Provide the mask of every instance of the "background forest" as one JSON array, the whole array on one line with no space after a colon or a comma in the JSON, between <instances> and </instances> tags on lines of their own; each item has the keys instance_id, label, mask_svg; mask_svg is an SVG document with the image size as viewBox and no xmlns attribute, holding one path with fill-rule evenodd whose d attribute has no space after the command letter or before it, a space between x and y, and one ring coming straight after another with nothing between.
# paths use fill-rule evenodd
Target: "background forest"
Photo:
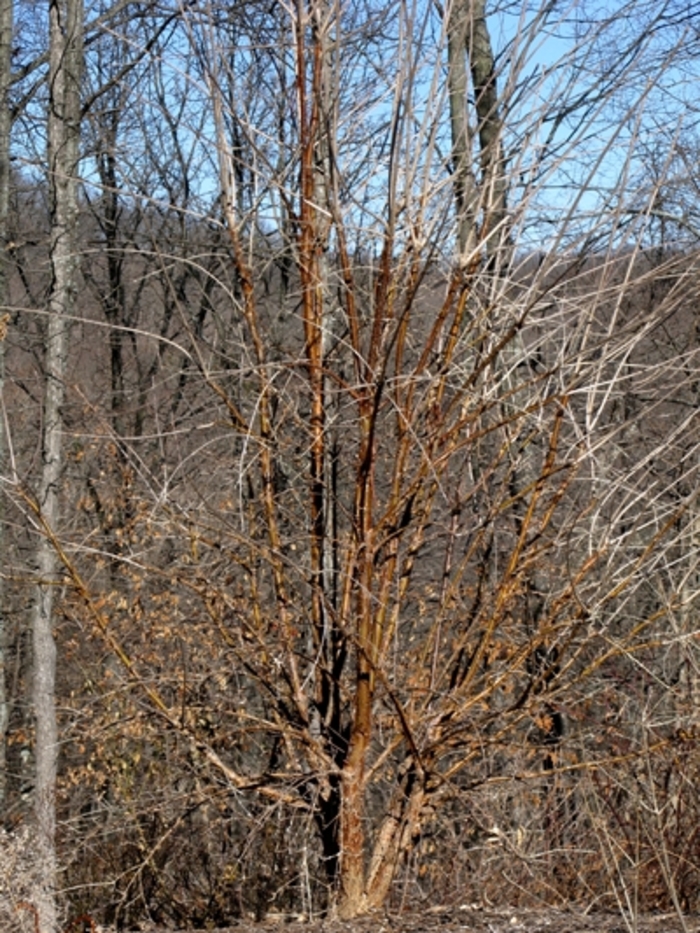
<instances>
[{"instance_id":1,"label":"background forest","mask_svg":"<svg viewBox=\"0 0 700 933\"><path fill-rule=\"evenodd\" d=\"M275 913L352 918L374 909L449 904L581 905L622 911L632 930L639 911L700 909L700 657L699 653L700 217L697 120L700 8L676 1L414 2L98 0L0 0L0 777L0 924L32 923L28 902L46 933L82 913L121 928L145 921L202 928Z\"/></svg>"}]
</instances>

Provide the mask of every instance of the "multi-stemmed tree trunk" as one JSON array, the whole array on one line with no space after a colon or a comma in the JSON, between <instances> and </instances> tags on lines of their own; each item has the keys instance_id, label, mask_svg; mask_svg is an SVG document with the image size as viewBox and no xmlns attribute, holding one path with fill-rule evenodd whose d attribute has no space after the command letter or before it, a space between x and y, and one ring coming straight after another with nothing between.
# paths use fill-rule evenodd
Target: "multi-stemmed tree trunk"
<instances>
[{"instance_id":1,"label":"multi-stemmed tree trunk","mask_svg":"<svg viewBox=\"0 0 700 933\"><path fill-rule=\"evenodd\" d=\"M590 303L604 321L608 310L599 294L572 296L558 288L566 263L548 280L547 270L510 280L504 118L483 3L452 2L443 23L449 87L432 43L433 23L419 30L403 10L394 60L371 56L371 37L340 4L301 0L291 7L247 7L269 34L251 53L217 29L235 26L234 16L208 18L212 8L183 8L209 91L211 111L194 124L202 134L215 125L228 249L208 273L209 247L197 219L170 184L163 213L179 211L182 240L169 251L163 238L154 238L153 252L171 286L173 330L158 329L137 295L141 317L124 316L126 268L107 268L103 307L114 334L101 359L113 362L102 420L119 440L118 458L144 466L127 493L134 524L114 548L110 590L92 599L88 585L103 586L89 509L78 515L90 544L60 551L79 598L70 610L101 633L156 717L156 744L178 730L205 785L209 765L236 799L256 794L307 818L319 831L318 886L347 918L385 903L400 864L441 801L514 772L528 778L529 721L545 706L544 736L551 747L547 690L569 690L575 703L587 674L607 657L590 624L596 606L622 630L620 653L637 644L612 605L619 590L590 578L606 553L585 554L585 508L573 479L584 448L576 444L580 398L567 395L597 373L570 333ZM52 285L48 319L42 475L35 507L47 536L61 524L58 509L67 317L72 303L78 112L79 11L67 1L52 11L51 115ZM172 465L161 420L153 419L164 453L148 467L135 432L126 431L127 343L148 347L148 331L194 365L177 382L192 418L176 425L183 458ZM38 805L48 886L41 905L43 931L56 925L52 894L56 745L51 595L61 581L47 540L38 551L39 591L35 614ZM117 157L136 137L105 111L103 246L113 260L130 260L116 227L127 198L117 191ZM221 301L192 324L192 289L177 284L172 260L183 255ZM143 192L148 197L154 137L144 137ZM138 278L152 281L141 238L134 237ZM435 63L434 94L424 100L421 61ZM192 426L217 433L198 450L188 449ZM156 351L163 378L152 398L156 412L172 375ZM523 610L534 583L543 605L534 620ZM560 665L546 663L551 639L569 653ZM272 267L282 269L280 295L265 293ZM162 584L174 601L141 609ZM608 335L600 338L613 360L626 349ZM551 344L529 322L534 313L544 315ZM161 106L167 111L179 91L165 81ZM172 653L174 627L193 652ZM377 28L381 48L396 24L389 18ZM197 133L169 114L168 132ZM194 372L204 406L189 404ZM201 183L182 160L182 185ZM150 773L157 781L170 766L157 762ZM277 203L286 223L272 230ZM140 593L131 612L130 579ZM173 476L158 489L160 467ZM79 564L97 568L81 578Z\"/></svg>"},{"instance_id":2,"label":"multi-stemmed tree trunk","mask_svg":"<svg viewBox=\"0 0 700 933\"><path fill-rule=\"evenodd\" d=\"M56 702L56 647L53 631L54 596L59 580L57 554L50 538L60 521L60 492L62 469L63 412L70 317L75 302L76 284L77 175L80 137L83 0L52 0L49 11L49 68L48 157L50 201L50 257L51 279L46 315L40 476L35 501L39 535L36 556L37 582L32 621L34 665L33 699L36 722L35 753L35 808L37 824L37 850L43 869L43 882L35 896L41 933L53 933L57 929L55 828L56 824L55 802L58 749Z\"/></svg>"},{"instance_id":3,"label":"multi-stemmed tree trunk","mask_svg":"<svg viewBox=\"0 0 700 933\"><path fill-rule=\"evenodd\" d=\"M438 800L477 756L482 732L499 738L523 728L528 705L555 677L550 671L528 675L527 659L569 620L563 641L573 644L585 609L578 589L592 565L573 547L569 579L551 572L568 535L578 533L576 508L558 526L557 507L569 490L579 453L567 452L575 418L565 396L572 373L563 350L569 321L558 322L563 336L546 363L565 383L561 393L533 375L519 333L531 308L550 287L543 277L519 305L506 279L510 259L503 103L498 99L495 61L483 5L454 1L446 15L453 205L432 184L430 154L439 151L443 133L426 129L401 56L392 88L397 98L377 160L357 173L362 148L337 115L345 103L350 127L358 99L343 101L342 61L332 59L341 32L338 8L325 2L300 2L291 8L285 68L294 69L293 115L258 127L234 108L247 70L195 11L187 12L194 40L200 27L208 50L201 56L216 125L223 205L237 287L230 292L242 327L245 390L229 391L216 355L192 339L205 379L226 404L231 430L245 452L256 448L254 467L243 453L236 467L246 496L230 519L234 571L220 592L202 563L200 586L214 621L250 678L251 688L271 699L258 727L271 738L270 762L287 754L288 773L299 777L287 790L257 774L249 759L233 767L209 747L207 757L237 789L254 783L262 794L310 810L319 828L338 912L348 918L384 903L402 857L418 837L431 800ZM240 188L245 151L267 207L278 196L292 222L294 306L272 337L255 267L260 246L252 203ZM549 609L530 630L521 615L522 596L539 573ZM440 235L455 215L459 263L440 275ZM420 580L424 562L444 578L439 588ZM343 446L342 479L335 480L335 436ZM261 164L289 169L258 182ZM249 137L249 150L231 136L232 124ZM358 175L370 191L364 203L354 187ZM381 775L382 804L369 804ZM218 607L226 605L240 622L240 631ZM294 476L294 491L284 486L285 471ZM366 179L386 171L374 189Z\"/></svg>"}]
</instances>

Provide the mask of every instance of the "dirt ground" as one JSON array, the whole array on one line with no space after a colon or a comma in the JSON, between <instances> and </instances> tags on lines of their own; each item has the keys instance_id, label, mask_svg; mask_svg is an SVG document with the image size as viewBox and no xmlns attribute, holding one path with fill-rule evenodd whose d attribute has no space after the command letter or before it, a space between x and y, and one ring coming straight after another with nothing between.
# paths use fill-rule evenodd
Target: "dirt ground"
<instances>
[{"instance_id":1,"label":"dirt ground","mask_svg":"<svg viewBox=\"0 0 700 933\"><path fill-rule=\"evenodd\" d=\"M518 909L508 910L484 909L466 905L459 908L436 907L420 912L405 913L400 915L379 913L353 921L316 921L311 923L289 918L273 918L261 923L244 922L212 933L700 933L700 915L685 916L682 920L675 914L644 915L636 919L618 914L586 912L579 910L536 910ZM167 933L154 927L143 933Z\"/></svg>"}]
</instances>

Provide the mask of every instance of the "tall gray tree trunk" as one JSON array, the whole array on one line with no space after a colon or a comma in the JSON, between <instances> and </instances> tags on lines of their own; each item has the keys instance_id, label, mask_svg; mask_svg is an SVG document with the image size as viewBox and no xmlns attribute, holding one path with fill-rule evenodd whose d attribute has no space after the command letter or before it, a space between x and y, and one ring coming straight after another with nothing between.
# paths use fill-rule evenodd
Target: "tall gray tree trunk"
<instances>
[{"instance_id":1,"label":"tall gray tree trunk","mask_svg":"<svg viewBox=\"0 0 700 933\"><path fill-rule=\"evenodd\" d=\"M450 7L447 28L448 72L448 83L452 145L452 172L456 211L459 260L461 267L472 262L474 249L476 245L476 182L472 168L472 134L469 124L469 83L466 56L467 36L471 23L471 4L462 0L454 0Z\"/></svg>"},{"instance_id":2,"label":"tall gray tree trunk","mask_svg":"<svg viewBox=\"0 0 700 933\"><path fill-rule=\"evenodd\" d=\"M497 86L496 64L486 17L486 0L453 0L447 13L448 65L448 83L452 145L453 182L458 223L458 242L461 263L471 262L476 244L476 218L480 215L479 241L485 245L490 267L495 270L506 267L508 255L507 183L503 147L503 114ZM472 131L469 124L469 76L473 89L476 131L478 137L480 178L477 185L472 166Z\"/></svg>"},{"instance_id":3,"label":"tall gray tree trunk","mask_svg":"<svg viewBox=\"0 0 700 933\"><path fill-rule=\"evenodd\" d=\"M79 155L83 12L82 0L53 0L50 4L48 150L51 226L51 280L45 341L45 380L41 445L42 465L37 498L41 519L47 531L58 528L62 458L63 411L69 318L74 308L76 281L77 171ZM43 886L34 894L42 933L53 933L57 930L55 826L56 822L55 803L58 745L55 699L56 649L53 633L53 605L57 579L57 557L48 534L39 538L36 558L38 579L32 619L34 662L33 698L36 721L36 770L35 801L38 853L44 866Z\"/></svg>"},{"instance_id":4,"label":"tall gray tree trunk","mask_svg":"<svg viewBox=\"0 0 700 933\"><path fill-rule=\"evenodd\" d=\"M8 316L2 308L8 303L8 275L7 262L10 173L10 138L11 120L8 96L11 77L11 58L13 15L13 0L0 0L0 400L4 391L4 339ZM5 802L7 786L6 751L6 739L9 717L9 702L5 672L5 655L7 640L7 625L3 581L0 577L0 810ZM0 476L5 475L7 443L4 418L0 417ZM0 492L0 553L6 553L4 513L4 501Z\"/></svg>"},{"instance_id":5,"label":"tall gray tree trunk","mask_svg":"<svg viewBox=\"0 0 700 933\"><path fill-rule=\"evenodd\" d=\"M481 235L485 243L490 266L496 271L505 269L507 264L507 245L509 240L507 210L507 186L505 157L503 149L503 135L504 117L498 93L495 57L486 17L486 0L474 0L469 4L472 19L466 34L466 48L470 63L478 125L481 178L481 203L483 214Z\"/></svg>"}]
</instances>

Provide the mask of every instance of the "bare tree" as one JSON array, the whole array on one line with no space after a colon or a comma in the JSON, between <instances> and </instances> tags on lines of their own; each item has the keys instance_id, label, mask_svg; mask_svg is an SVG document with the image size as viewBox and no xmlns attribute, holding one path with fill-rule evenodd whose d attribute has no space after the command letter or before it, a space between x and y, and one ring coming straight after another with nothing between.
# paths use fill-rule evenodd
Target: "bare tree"
<instances>
[{"instance_id":1,"label":"bare tree","mask_svg":"<svg viewBox=\"0 0 700 933\"><path fill-rule=\"evenodd\" d=\"M59 527L60 487L63 464L62 451L63 420L69 320L73 311L77 286L76 276L77 176L80 136L83 11L82 0L57 0L50 5L48 139L48 174L50 189L51 242L50 246L51 286L48 300L45 339L45 385L41 445L41 475L35 503L39 534L36 557L38 581L32 621L34 655L34 682L33 695L36 724L35 752L36 784L34 789L37 826L37 843L45 873L43 883L35 896L41 930L51 933L57 929L56 893L55 805L58 745L55 686L56 680L56 649L53 632L54 593L59 582L57 554L46 531Z\"/></svg>"},{"instance_id":2,"label":"bare tree","mask_svg":"<svg viewBox=\"0 0 700 933\"><path fill-rule=\"evenodd\" d=\"M696 287L690 271L642 308L639 298L660 273L646 254L655 198L635 177L646 90L632 97L648 35L631 43L604 81L585 70L589 43L605 33L602 21L574 42L560 69L527 64L543 25L558 26L556 6L524 11L512 41L497 51L484 6L347 8L327 0L247 7L245 19L213 2L183 7L171 45L150 47L137 83L144 109L120 112L131 89L117 83L92 114L88 138L98 166L89 196L100 252L86 276L106 318L83 322L105 364L90 371L89 415L74 416L75 466L101 483L99 497L65 482L73 524L59 523L46 487L36 513L65 574L65 638L77 660L64 688L75 717L66 727L94 806L94 820L118 820L121 850L103 870L119 881L107 916L204 921L277 905L356 916L407 892L483 889L488 896L530 888L567 898L601 882L605 868L585 863L594 842L629 852L629 839L613 835L644 795L616 804L630 769L674 746L657 685L679 698L665 664L669 619L685 609L697 570L687 546L698 437L672 398L691 396L698 354L657 339L666 327L680 328L681 292ZM65 778L76 811L75 851L87 844L78 792ZM109 456L128 480L117 494L110 486ZM105 58L118 76L121 52L106 44ZM606 805L618 821L596 835ZM128 520L114 521L115 505L128 500ZM658 469L668 450L683 468ZM452 878L441 854L450 845Z\"/></svg>"},{"instance_id":3,"label":"bare tree","mask_svg":"<svg viewBox=\"0 0 700 933\"><path fill-rule=\"evenodd\" d=\"M10 132L11 126L9 92L11 78L13 14L13 0L4 0L0 5L0 307L7 305L8 291L8 254L11 170L10 157ZM3 582L0 576L0 806L4 806L7 780L6 757L6 739L9 716L9 704L6 675L6 652L7 632ZM5 374L5 361L4 338L9 316L3 312L0 327L0 400L2 402ZM0 475L5 475L6 449L7 445L5 416L0 404ZM5 539L4 496L0 493L0 550Z\"/></svg>"},{"instance_id":4,"label":"bare tree","mask_svg":"<svg viewBox=\"0 0 700 933\"><path fill-rule=\"evenodd\" d=\"M189 741L214 781L307 814L317 828L330 901L347 918L385 903L405 856L417 846L439 803L516 775L536 782L535 749L548 773L565 768L561 703L598 703L591 677L615 657L634 658L657 616L641 597L643 574L655 566L672 515L670 489L648 500L644 473L620 456L616 402L623 360L651 334L664 309L621 327L617 306L636 268L638 253L616 255L626 208L600 209L579 232L579 211L566 209L553 237L551 255L530 267L507 247L563 165L557 138L548 162L536 149L531 168L523 152L507 172L506 145L546 134L551 111L519 113L513 96L520 59L503 79L512 97L498 100L495 59L482 10L466 12L459 3L438 21L399 18L394 56L368 81L370 30L330 3L309 3L289 9L272 45L224 40L213 8L190 8L182 14L209 93L225 221L230 241L232 316L222 331L187 329L181 353L196 359L212 405L196 473L161 492L171 543L169 588L199 621L184 679L203 691L212 672L197 651L216 642L237 672L235 684L216 696L236 737L187 717L145 673L149 662L123 645L73 560L66 565L97 626L162 721ZM278 202L288 223L276 242L288 244L286 297L277 316L266 303L260 270L270 264L268 208ZM263 81L278 94L293 87L294 115L273 122L254 91ZM663 407L670 360L647 365L658 376L654 406ZM573 152L592 130L585 113L567 143ZM517 200L518 175L532 169L539 184ZM438 157L450 112L451 173ZM473 88L475 136L468 130L467 64ZM586 744L585 727L570 739L570 753ZM428 42L429 27L438 29L447 48ZM149 567L135 553L127 559L132 572ZM447 88L439 80L444 51L449 63ZM178 294L175 309L187 321L186 297ZM608 250L600 261L590 249L592 241ZM638 619L628 624L624 612L634 602ZM493 257L508 256L499 274ZM591 767L585 755L571 770ZM134 641L124 618L125 644Z\"/></svg>"}]
</instances>

